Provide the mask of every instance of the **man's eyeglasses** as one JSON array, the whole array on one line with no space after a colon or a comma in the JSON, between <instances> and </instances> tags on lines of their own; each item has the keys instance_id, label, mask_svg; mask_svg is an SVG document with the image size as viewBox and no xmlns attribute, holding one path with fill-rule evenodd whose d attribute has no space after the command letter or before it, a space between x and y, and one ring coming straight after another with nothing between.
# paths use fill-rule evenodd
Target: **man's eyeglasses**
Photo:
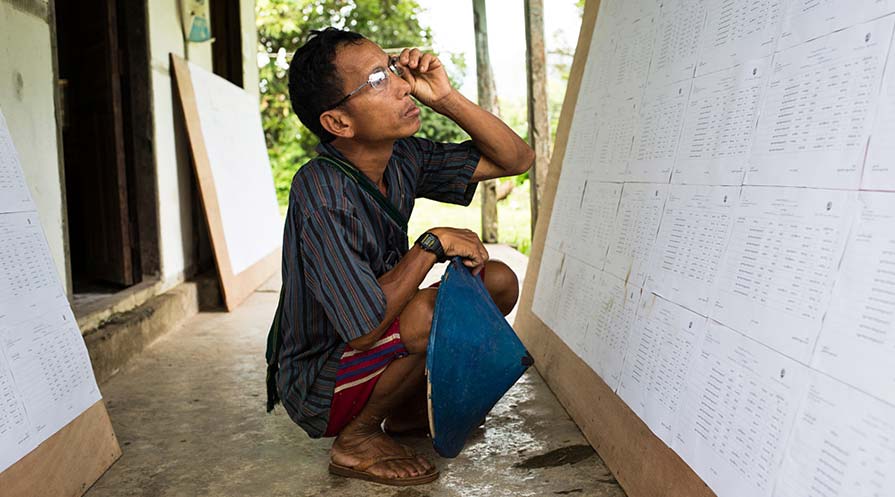
<instances>
[{"instance_id":1,"label":"man's eyeglasses","mask_svg":"<svg viewBox=\"0 0 895 497\"><path fill-rule=\"evenodd\" d=\"M343 104L350 98L368 86L376 90L383 88L388 79L388 72L383 68L378 68L369 75L367 81L349 93L337 102L324 110L325 111L331 110ZM403 75L403 69L397 65L398 58L393 56L388 59L388 69L397 76L400 77Z\"/></svg>"}]
</instances>

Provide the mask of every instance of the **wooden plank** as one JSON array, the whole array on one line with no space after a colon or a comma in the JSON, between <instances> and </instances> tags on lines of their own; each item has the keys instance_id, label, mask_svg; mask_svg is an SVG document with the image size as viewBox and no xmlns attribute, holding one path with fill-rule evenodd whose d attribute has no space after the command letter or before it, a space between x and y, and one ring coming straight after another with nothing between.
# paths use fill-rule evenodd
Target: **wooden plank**
<instances>
[{"instance_id":1,"label":"wooden plank","mask_svg":"<svg viewBox=\"0 0 895 497\"><path fill-rule=\"evenodd\" d=\"M233 273L229 251L225 241L221 210L208 153L201 128L194 90L187 61L171 53L171 66L175 77L191 148L194 168L209 229L212 248L218 270L225 306L229 310L233 310L240 304L276 270L279 264L281 251L277 249L238 274Z\"/></svg>"},{"instance_id":2,"label":"wooden plank","mask_svg":"<svg viewBox=\"0 0 895 497\"><path fill-rule=\"evenodd\" d=\"M630 497L711 497L715 495L685 462L653 434L638 417L554 332L532 313L531 308L544 248L545 241L573 116L599 8L600 0L586 3L567 91L563 104L556 140L534 237L518 312L514 328L534 357L539 372L600 455Z\"/></svg>"},{"instance_id":3,"label":"wooden plank","mask_svg":"<svg viewBox=\"0 0 895 497\"><path fill-rule=\"evenodd\" d=\"M82 495L122 454L104 403L100 400L0 475L0 488L4 497L27 497L42 496L77 497Z\"/></svg>"}]
</instances>

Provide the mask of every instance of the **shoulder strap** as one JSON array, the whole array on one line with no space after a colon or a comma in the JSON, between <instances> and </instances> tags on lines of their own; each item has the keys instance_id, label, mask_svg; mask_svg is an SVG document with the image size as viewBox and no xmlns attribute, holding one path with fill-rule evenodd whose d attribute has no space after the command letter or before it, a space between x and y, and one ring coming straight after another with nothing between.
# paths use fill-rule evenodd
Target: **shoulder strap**
<instances>
[{"instance_id":1,"label":"shoulder strap","mask_svg":"<svg viewBox=\"0 0 895 497\"><path fill-rule=\"evenodd\" d=\"M280 323L284 297L284 288L281 288L279 302L267 338L266 358L267 364L266 382L267 398L267 412L271 411L280 400L277 388L278 363L281 345L280 330ZM318 158L328 163L351 179L363 190L368 193L395 223L406 233L408 229L408 221L400 212L367 177L362 174L355 168L334 157L327 155L319 155Z\"/></svg>"},{"instance_id":2,"label":"shoulder strap","mask_svg":"<svg viewBox=\"0 0 895 497\"><path fill-rule=\"evenodd\" d=\"M284 287L281 288L278 305L267 338L266 357L267 365L266 380L267 402L266 406L267 412L271 412L276 404L280 401L277 385L277 378L279 366L278 362L281 342L279 330L284 297Z\"/></svg>"},{"instance_id":3,"label":"shoulder strap","mask_svg":"<svg viewBox=\"0 0 895 497\"><path fill-rule=\"evenodd\" d=\"M370 180L355 168L335 157L321 154L318 158L328 163L351 179L363 190L368 193L395 223L406 233L408 228L408 224L407 220L400 212L381 192Z\"/></svg>"}]
</instances>

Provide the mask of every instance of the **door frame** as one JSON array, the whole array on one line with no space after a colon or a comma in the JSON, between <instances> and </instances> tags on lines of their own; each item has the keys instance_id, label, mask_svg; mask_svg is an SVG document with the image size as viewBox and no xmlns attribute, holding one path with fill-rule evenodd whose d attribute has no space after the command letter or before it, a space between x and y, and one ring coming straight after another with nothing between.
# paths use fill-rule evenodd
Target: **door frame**
<instances>
[{"instance_id":1,"label":"door frame","mask_svg":"<svg viewBox=\"0 0 895 497\"><path fill-rule=\"evenodd\" d=\"M105 0L115 4L119 26L127 25L127 29L119 29L119 48L123 55L122 84L127 86L127 91L122 93L122 102L128 110L124 117L127 188L128 207L134 248L133 258L140 263L134 268L136 285L161 278L157 175L154 142L154 119L148 27L148 13L147 0ZM64 101L63 89L59 83L59 58L56 11L56 3L63 0L49 0L49 21L54 79L54 98L56 105L56 124L65 244L67 282L66 289L69 296L73 294L67 196L66 190L63 131Z\"/></svg>"}]
</instances>

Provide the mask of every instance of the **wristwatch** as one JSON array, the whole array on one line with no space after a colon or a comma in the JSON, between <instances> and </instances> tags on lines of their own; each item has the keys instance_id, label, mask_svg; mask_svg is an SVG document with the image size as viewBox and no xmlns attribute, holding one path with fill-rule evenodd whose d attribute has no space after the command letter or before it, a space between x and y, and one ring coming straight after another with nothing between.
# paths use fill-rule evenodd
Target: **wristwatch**
<instances>
[{"instance_id":1,"label":"wristwatch","mask_svg":"<svg viewBox=\"0 0 895 497\"><path fill-rule=\"evenodd\" d=\"M444 262L447 260L443 247L437 236L432 233L427 231L418 238L415 243L421 247L424 250L435 254L439 263Z\"/></svg>"}]
</instances>

